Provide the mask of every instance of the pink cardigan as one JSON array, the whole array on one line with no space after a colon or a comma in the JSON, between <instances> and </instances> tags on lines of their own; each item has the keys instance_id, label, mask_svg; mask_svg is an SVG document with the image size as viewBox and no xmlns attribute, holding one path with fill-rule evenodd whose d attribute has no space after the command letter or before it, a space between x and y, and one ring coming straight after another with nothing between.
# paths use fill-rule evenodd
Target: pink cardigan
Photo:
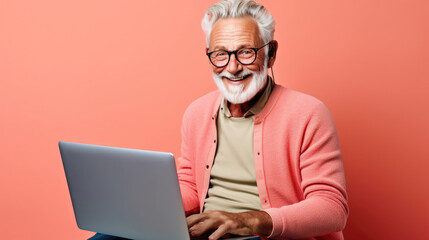
<instances>
[{"instance_id":1,"label":"pink cardigan","mask_svg":"<svg viewBox=\"0 0 429 240\"><path fill-rule=\"evenodd\" d=\"M255 170L259 194L263 210L269 214L273 221L273 230L269 238L284 239L288 238L311 239L343 239L342 230L345 226L348 214L346 187L342 160L336 130L331 115L323 103L313 97L276 85L264 109L258 114L254 116L254 148ZM217 145L216 118L222 97L220 91L214 91L194 101L185 112L182 125L182 135L181 156L178 160L178 173L184 207L187 215L201 211L209 188L210 171L212 167Z\"/></svg>"}]
</instances>

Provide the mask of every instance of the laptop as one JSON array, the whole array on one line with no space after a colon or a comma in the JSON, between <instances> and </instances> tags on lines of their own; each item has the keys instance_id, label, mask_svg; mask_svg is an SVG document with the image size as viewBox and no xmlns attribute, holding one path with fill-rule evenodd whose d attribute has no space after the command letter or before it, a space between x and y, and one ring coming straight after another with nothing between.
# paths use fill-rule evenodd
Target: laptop
<instances>
[{"instance_id":1,"label":"laptop","mask_svg":"<svg viewBox=\"0 0 429 240\"><path fill-rule=\"evenodd\" d=\"M177 239L190 240L179 186L174 157L171 153L139 150L66 142L59 142L59 146L74 212L77 224L80 229L131 239L154 240ZM229 239L260 239L255 236L246 237L228 238Z\"/></svg>"}]
</instances>

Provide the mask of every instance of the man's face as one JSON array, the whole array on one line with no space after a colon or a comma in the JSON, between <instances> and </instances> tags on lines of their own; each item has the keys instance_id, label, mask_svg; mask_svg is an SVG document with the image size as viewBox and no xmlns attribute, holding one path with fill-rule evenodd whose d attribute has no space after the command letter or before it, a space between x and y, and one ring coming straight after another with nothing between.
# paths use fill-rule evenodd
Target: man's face
<instances>
[{"instance_id":1,"label":"man's face","mask_svg":"<svg viewBox=\"0 0 429 240\"><path fill-rule=\"evenodd\" d=\"M213 66L213 75L216 83L226 99L235 104L240 104L250 100L265 86L266 80L267 72L264 50L262 49L258 51L256 60L251 65L243 65L237 60L233 54L230 57L230 62L224 67L217 67ZM217 50L224 50L233 51L245 47L255 48L260 47L265 44L260 39L258 24L250 17L242 17L240 18L229 18L217 20L213 27L210 37L210 47L209 52Z\"/></svg>"}]
</instances>

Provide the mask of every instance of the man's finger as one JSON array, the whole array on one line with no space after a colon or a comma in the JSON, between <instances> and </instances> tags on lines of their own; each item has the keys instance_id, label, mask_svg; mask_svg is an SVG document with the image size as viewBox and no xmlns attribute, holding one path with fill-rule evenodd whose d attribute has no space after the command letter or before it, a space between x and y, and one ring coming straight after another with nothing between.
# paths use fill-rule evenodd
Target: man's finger
<instances>
[{"instance_id":1,"label":"man's finger","mask_svg":"<svg viewBox=\"0 0 429 240\"><path fill-rule=\"evenodd\" d=\"M205 216L205 214L194 214L192 215L187 217L186 220L188 227L189 228L201 221L204 220Z\"/></svg>"},{"instance_id":2,"label":"man's finger","mask_svg":"<svg viewBox=\"0 0 429 240\"><path fill-rule=\"evenodd\" d=\"M220 227L209 236L209 240L216 240L228 233L228 226L224 224L223 223Z\"/></svg>"},{"instance_id":3,"label":"man's finger","mask_svg":"<svg viewBox=\"0 0 429 240\"><path fill-rule=\"evenodd\" d=\"M194 224L189 230L192 236L199 236L211 231L212 229L216 229L219 225L217 221L214 219L209 217L205 217L202 221L199 222Z\"/></svg>"},{"instance_id":4,"label":"man's finger","mask_svg":"<svg viewBox=\"0 0 429 240\"><path fill-rule=\"evenodd\" d=\"M189 227L189 232L191 236L195 237L203 235L205 233L203 229L205 229L201 226L204 225L204 222L200 222L195 224L190 228Z\"/></svg>"}]
</instances>

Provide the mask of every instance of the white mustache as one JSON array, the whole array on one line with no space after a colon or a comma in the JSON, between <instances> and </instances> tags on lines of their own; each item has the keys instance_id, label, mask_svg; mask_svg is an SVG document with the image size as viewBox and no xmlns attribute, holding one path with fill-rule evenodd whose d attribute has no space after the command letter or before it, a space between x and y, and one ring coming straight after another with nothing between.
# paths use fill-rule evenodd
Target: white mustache
<instances>
[{"instance_id":1,"label":"white mustache","mask_svg":"<svg viewBox=\"0 0 429 240\"><path fill-rule=\"evenodd\" d=\"M225 77L232 80L238 80L242 79L246 76L252 74L256 73L255 72L247 69L243 69L241 72L235 75L230 73L226 71L224 71L218 74L219 77Z\"/></svg>"}]
</instances>

